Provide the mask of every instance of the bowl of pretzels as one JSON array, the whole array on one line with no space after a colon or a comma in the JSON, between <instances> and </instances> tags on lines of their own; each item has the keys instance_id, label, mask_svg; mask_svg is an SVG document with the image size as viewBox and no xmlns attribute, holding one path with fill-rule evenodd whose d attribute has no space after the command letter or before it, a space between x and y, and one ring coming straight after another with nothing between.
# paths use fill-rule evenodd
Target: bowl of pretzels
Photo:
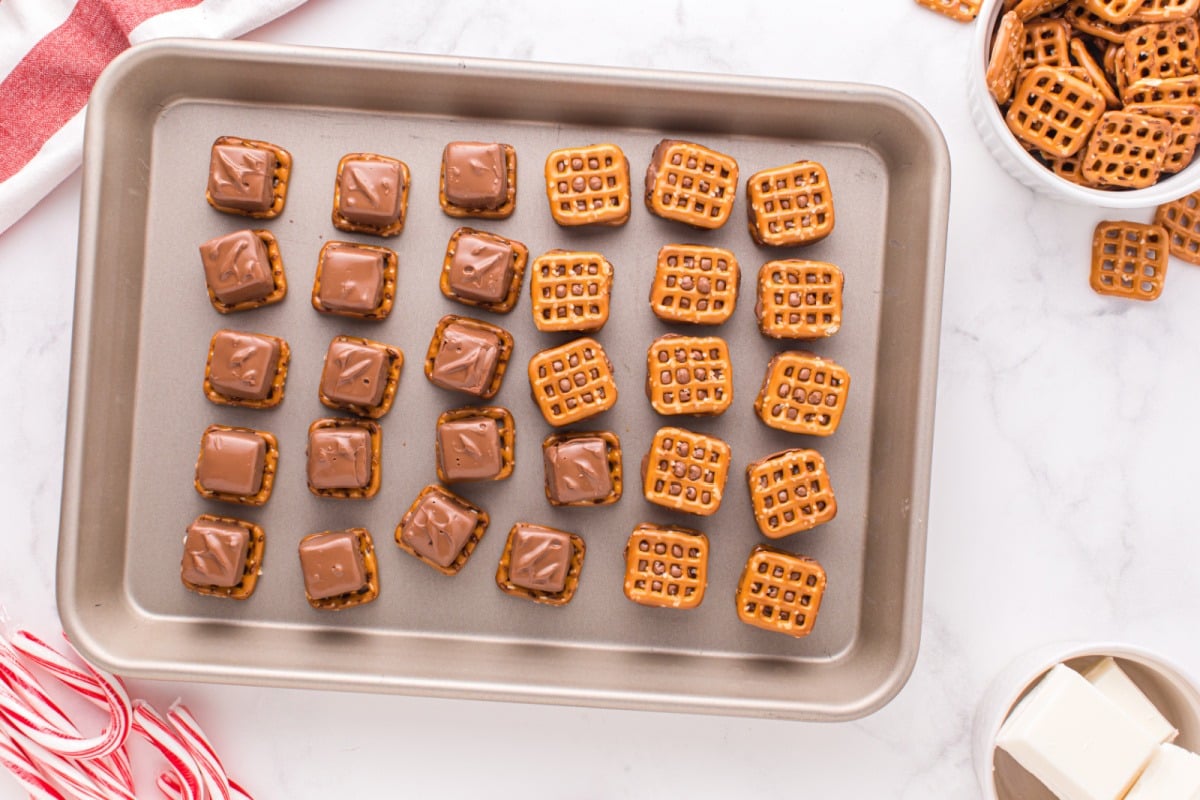
<instances>
[{"instance_id":1,"label":"bowl of pretzels","mask_svg":"<svg viewBox=\"0 0 1200 800\"><path fill-rule=\"evenodd\" d=\"M970 69L970 102L973 121L992 154L1018 181L1043 194L1081 204L1112 208L1140 208L1168 202L1200 189L1200 160L1195 157L1200 138L1200 0L984 0L972 45Z\"/></svg>"}]
</instances>

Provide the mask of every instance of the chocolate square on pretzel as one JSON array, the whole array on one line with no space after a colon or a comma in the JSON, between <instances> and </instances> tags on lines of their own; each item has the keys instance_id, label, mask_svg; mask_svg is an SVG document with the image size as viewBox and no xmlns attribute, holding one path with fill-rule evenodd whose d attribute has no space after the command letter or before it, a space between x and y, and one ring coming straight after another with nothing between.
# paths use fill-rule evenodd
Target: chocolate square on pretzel
<instances>
[{"instance_id":1,"label":"chocolate square on pretzel","mask_svg":"<svg viewBox=\"0 0 1200 800\"><path fill-rule=\"evenodd\" d=\"M672 322L715 325L725 322L734 312L740 281L740 273L737 259L731 251L722 248L698 245L667 244L658 251L656 269L649 300L652 311L661 319Z\"/></svg>"},{"instance_id":2,"label":"chocolate square on pretzel","mask_svg":"<svg viewBox=\"0 0 1200 800\"><path fill-rule=\"evenodd\" d=\"M277 217L284 207L292 160L289 152L271 143L234 137L223 136L216 139L211 149L206 199L213 208L222 212L266 219Z\"/></svg>"},{"instance_id":3,"label":"chocolate square on pretzel","mask_svg":"<svg viewBox=\"0 0 1200 800\"><path fill-rule=\"evenodd\" d=\"M796 259L768 261L761 267L758 277L758 297L755 309L760 331L766 336L777 339L811 339L832 336L840 329L843 306L844 277L840 269L829 263Z\"/></svg>"},{"instance_id":4,"label":"chocolate square on pretzel","mask_svg":"<svg viewBox=\"0 0 1200 800\"><path fill-rule=\"evenodd\" d=\"M812 633L827 584L826 572L818 561L759 545L752 550L740 577L736 594L737 613L740 620L755 627L800 638Z\"/></svg>"},{"instance_id":5,"label":"chocolate square on pretzel","mask_svg":"<svg viewBox=\"0 0 1200 800\"><path fill-rule=\"evenodd\" d=\"M1100 294L1143 300L1155 300L1161 293L1168 263L1167 231L1159 225L1147 225L1125 221L1105 221L1098 224L1093 237L1090 286Z\"/></svg>"},{"instance_id":6,"label":"chocolate square on pretzel","mask_svg":"<svg viewBox=\"0 0 1200 800\"><path fill-rule=\"evenodd\" d=\"M697 337L666 334L655 340L648 349L646 392L653 408L662 415L720 415L729 407L733 398L733 380L731 363L726 342L718 337Z\"/></svg>"},{"instance_id":7,"label":"chocolate square on pretzel","mask_svg":"<svg viewBox=\"0 0 1200 800\"><path fill-rule=\"evenodd\" d=\"M492 398L499 390L513 347L512 335L503 329L485 322L469 318L447 315L439 321L427 352L425 364L425 375L431 383L445 389L458 391L484 399Z\"/></svg>"},{"instance_id":8,"label":"chocolate square on pretzel","mask_svg":"<svg viewBox=\"0 0 1200 800\"><path fill-rule=\"evenodd\" d=\"M392 310L396 289L398 256L389 248L331 240L321 247L312 294L312 306L319 312L367 320L385 320Z\"/></svg>"},{"instance_id":9,"label":"chocolate square on pretzel","mask_svg":"<svg viewBox=\"0 0 1200 800\"><path fill-rule=\"evenodd\" d=\"M308 432L307 461L307 478L310 491L316 496L347 499L364 499L372 497L378 492L381 476L381 435L379 425L373 421L338 418L324 418L312 422Z\"/></svg>"},{"instance_id":10,"label":"chocolate square on pretzel","mask_svg":"<svg viewBox=\"0 0 1200 800\"><path fill-rule=\"evenodd\" d=\"M395 541L399 547L445 575L453 575L460 571L470 557L489 525L489 515L483 509L437 485L429 485L424 488L405 514L395 532Z\"/></svg>"},{"instance_id":11,"label":"chocolate square on pretzel","mask_svg":"<svg viewBox=\"0 0 1200 800\"><path fill-rule=\"evenodd\" d=\"M436 422L436 467L439 480L446 483L481 480L500 480L510 477L514 467L515 424L511 413L505 408L485 406L462 408L442 413Z\"/></svg>"},{"instance_id":12,"label":"chocolate square on pretzel","mask_svg":"<svg viewBox=\"0 0 1200 800\"><path fill-rule=\"evenodd\" d=\"M542 332L575 331L594 331L600 329L608 320L614 267L599 253L555 249L534 259L530 277L531 308L535 325Z\"/></svg>"},{"instance_id":13,"label":"chocolate square on pretzel","mask_svg":"<svg viewBox=\"0 0 1200 800\"><path fill-rule=\"evenodd\" d=\"M279 452L276 438L269 432L252 429L211 424L203 433L200 450L195 467L194 486L201 497L246 505L260 506L267 502L271 493L276 472Z\"/></svg>"},{"instance_id":14,"label":"chocolate square on pretzel","mask_svg":"<svg viewBox=\"0 0 1200 800\"><path fill-rule=\"evenodd\" d=\"M466 305L478 307L498 313L507 313L516 305L528 258L528 249L523 243L494 234L463 227L453 233L448 244L440 280L440 287L443 295Z\"/></svg>"},{"instance_id":15,"label":"chocolate square on pretzel","mask_svg":"<svg viewBox=\"0 0 1200 800\"><path fill-rule=\"evenodd\" d=\"M206 242L199 247L210 301L218 312L227 313L265 306L282 300L286 293L286 281L278 243L269 231L247 229L220 236Z\"/></svg>"},{"instance_id":16,"label":"chocolate square on pretzel","mask_svg":"<svg viewBox=\"0 0 1200 800\"><path fill-rule=\"evenodd\" d=\"M593 224L604 225L622 225L628 220L631 208L629 171L628 162L622 150L614 144L597 144L589 146L556 150L548 155L545 166L545 176L549 206L552 217L558 225L568 227Z\"/></svg>"},{"instance_id":17,"label":"chocolate square on pretzel","mask_svg":"<svg viewBox=\"0 0 1200 800\"><path fill-rule=\"evenodd\" d=\"M375 419L382 417L391 409L398 386L403 359L401 351L393 346L358 337L338 336L331 341L325 357L319 389L319 399L328 407Z\"/></svg>"},{"instance_id":18,"label":"chocolate square on pretzel","mask_svg":"<svg viewBox=\"0 0 1200 800\"><path fill-rule=\"evenodd\" d=\"M626 567L623 592L631 601L645 606L682 609L695 608L701 604L706 590L709 547L708 540L704 533L676 526L665 527L642 522L636 527L625 548Z\"/></svg>"},{"instance_id":19,"label":"chocolate square on pretzel","mask_svg":"<svg viewBox=\"0 0 1200 800\"><path fill-rule=\"evenodd\" d=\"M388 237L397 235L403 230L410 186L410 175L408 166L400 160L372 153L351 153L342 157L338 164L331 224L340 230Z\"/></svg>"},{"instance_id":20,"label":"chocolate square on pretzel","mask_svg":"<svg viewBox=\"0 0 1200 800\"><path fill-rule=\"evenodd\" d=\"M787 351L777 355L769 362L762 386L754 407L761 420L770 427L794 433L828 436L836 431L844 409L851 379L845 368L834 362L804 351Z\"/></svg>"},{"instance_id":21,"label":"chocolate square on pretzel","mask_svg":"<svg viewBox=\"0 0 1200 800\"><path fill-rule=\"evenodd\" d=\"M269 408L278 405L283 399L290 354L288 343L279 337L224 329L216 332L211 341L207 359L203 386L206 397L216 404L254 408Z\"/></svg>"},{"instance_id":22,"label":"chocolate square on pretzel","mask_svg":"<svg viewBox=\"0 0 1200 800\"><path fill-rule=\"evenodd\" d=\"M352 528L344 530L326 531L305 536L300 542L298 550L307 600L312 607L323 610L341 610L369 603L377 597L379 592L379 579L376 558L371 535L365 528Z\"/></svg>"},{"instance_id":23,"label":"chocolate square on pretzel","mask_svg":"<svg viewBox=\"0 0 1200 800\"><path fill-rule=\"evenodd\" d=\"M537 353L529 362L528 374L534 399L549 424L559 427L584 420L609 409L617 402L618 395L611 364L602 346L593 339L585 337Z\"/></svg>"},{"instance_id":24,"label":"chocolate square on pretzel","mask_svg":"<svg viewBox=\"0 0 1200 800\"><path fill-rule=\"evenodd\" d=\"M456 141L447 144L443 152L440 176L439 199L444 212L451 217L506 218L514 212L516 203L516 150L509 144Z\"/></svg>"},{"instance_id":25,"label":"chocolate square on pretzel","mask_svg":"<svg viewBox=\"0 0 1200 800\"><path fill-rule=\"evenodd\" d=\"M620 442L615 434L608 432L583 432L550 435L543 441L543 457L546 497L552 506L591 506L606 505L616 502L622 494L622 464Z\"/></svg>"},{"instance_id":26,"label":"chocolate square on pretzel","mask_svg":"<svg viewBox=\"0 0 1200 800\"><path fill-rule=\"evenodd\" d=\"M795 163L761 171L751 176L747 182L749 229L754 240L760 244L774 246L809 244L823 239L832 232L835 220L833 198L828 176L824 166L814 161L800 161Z\"/></svg>"},{"instance_id":27,"label":"chocolate square on pretzel","mask_svg":"<svg viewBox=\"0 0 1200 800\"><path fill-rule=\"evenodd\" d=\"M496 583L505 593L550 605L564 605L570 601L578 587L585 551L585 544L582 538L572 533L530 523L518 522L511 529L497 569Z\"/></svg>"},{"instance_id":28,"label":"chocolate square on pretzel","mask_svg":"<svg viewBox=\"0 0 1200 800\"><path fill-rule=\"evenodd\" d=\"M189 525L185 534L181 567L181 580L185 587L198 594L240 600L246 599L253 594L262 565L265 540L262 528L252 523L229 517L201 514Z\"/></svg>"},{"instance_id":29,"label":"chocolate square on pretzel","mask_svg":"<svg viewBox=\"0 0 1200 800\"><path fill-rule=\"evenodd\" d=\"M663 427L656 432L649 451L642 463L643 494L649 502L671 509L706 517L716 512L720 506L731 462L731 450L728 444L719 438L674 427Z\"/></svg>"},{"instance_id":30,"label":"chocolate square on pretzel","mask_svg":"<svg viewBox=\"0 0 1200 800\"><path fill-rule=\"evenodd\" d=\"M676 220L701 229L716 229L725 224L731 213L735 198L738 176L738 165L734 158L698 144L679 140L663 139L654 149L645 178L645 203L650 212L666 219Z\"/></svg>"},{"instance_id":31,"label":"chocolate square on pretzel","mask_svg":"<svg viewBox=\"0 0 1200 800\"><path fill-rule=\"evenodd\" d=\"M823 457L815 450L795 448L775 453L747 465L746 474L755 518L761 532L768 538L779 538L810 529L833 519L837 512L837 504Z\"/></svg>"}]
</instances>

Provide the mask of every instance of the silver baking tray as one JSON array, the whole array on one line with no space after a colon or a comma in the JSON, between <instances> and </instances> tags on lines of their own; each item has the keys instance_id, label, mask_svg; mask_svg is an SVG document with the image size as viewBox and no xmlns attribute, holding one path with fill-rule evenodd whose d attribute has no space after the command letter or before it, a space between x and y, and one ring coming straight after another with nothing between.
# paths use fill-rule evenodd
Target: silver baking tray
<instances>
[{"instance_id":1,"label":"silver baking tray","mask_svg":"<svg viewBox=\"0 0 1200 800\"><path fill-rule=\"evenodd\" d=\"M918 651L949 174L948 154L936 123L910 98L877 87L196 41L169 41L136 47L113 62L94 88L88 120L58 575L58 603L68 634L88 657L123 675L820 720L848 720L871 713L897 694L909 675ZM446 243L459 222L442 214L436 198L442 145L458 138L513 143L518 155L518 209L511 219L475 225L526 242L533 256L556 247L600 250L616 267L612 317L598 336L614 362L621 401L593 423L619 433L631 475L661 424L642 394L647 345L672 328L656 320L646 304L656 251L665 242L707 242L733 249L743 269L742 298L731 321L712 332L728 339L733 361L735 404L723 417L681 423L729 440L735 458L725 503L706 519L675 516L642 500L635 478L618 504L600 509L552 509L543 497L540 442L550 432L531 400L523 366L535 351L570 338L537 333L526 291L510 316L477 313L442 298L437 279ZM517 339L513 365L496 400L517 418L516 472L507 482L459 487L492 515L492 526L460 575L446 578L394 546L394 526L421 488L434 480L434 422L439 412L468 403L426 382L420 366L437 319L455 312L484 317L509 329ZM703 233L649 215L636 195L654 144L665 136L699 141L738 158L743 175L803 158L820 160L829 171L838 216L833 236L809 248L774 250L754 245L743 221L744 197L724 230ZM754 319L754 277L764 260L799 256L835 262L848 277L842 332L810 347L846 365L852 377L850 400L837 435L823 441L771 431L756 419L752 404L770 356L787 347L758 335ZM830 585L813 635L800 641L739 623L732 600L742 563L761 538L752 519L743 471L748 462L789 446L818 446L826 456L841 510L835 521L777 544L822 561ZM205 239L247 226L247 219L216 213L203 201L210 143L225 134L275 142L295 157L285 212L265 225L278 238L290 286L284 303L222 317L208 303L196 248ZM399 252L398 306L385 323L358 322L314 313L308 299L319 249L327 239L373 240L337 231L329 224L334 177L340 155L367 150L402 158L412 170L406 231L386 244ZM401 347L407 357L395 407L383 420L383 490L371 501L328 500L311 496L304 482L305 431L312 420L328 414L316 397L320 366L329 340L338 333L369 336ZM713 546L708 594L699 610L684 612L635 606L622 595L623 545L637 522L679 522L706 531ZM635 212L624 228L560 230L548 215L541 172L552 148L614 141L630 156ZM264 571L255 596L243 603L198 596L180 586L179 566L183 528L199 513L232 513L260 523L268 535ZM281 453L275 494L264 508L247 510L201 500L191 485L200 434L211 422L265 428L278 436ZM200 390L209 338L221 326L284 336L294 352L284 403L269 412L214 406ZM499 592L493 574L508 530L519 519L582 534L588 545L580 589L566 608L540 606ZM371 605L337 613L315 611L305 601L295 546L308 532L364 525L375 535L382 595Z\"/></svg>"}]
</instances>

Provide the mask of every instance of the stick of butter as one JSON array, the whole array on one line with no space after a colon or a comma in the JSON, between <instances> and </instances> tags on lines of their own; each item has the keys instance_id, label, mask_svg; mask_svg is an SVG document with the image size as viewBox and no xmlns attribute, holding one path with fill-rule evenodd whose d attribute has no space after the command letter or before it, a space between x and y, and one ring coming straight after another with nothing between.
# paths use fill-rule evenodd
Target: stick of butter
<instances>
[{"instance_id":1,"label":"stick of butter","mask_svg":"<svg viewBox=\"0 0 1200 800\"><path fill-rule=\"evenodd\" d=\"M999 732L996 743L1062 800L1120 800L1135 782L1155 753L1159 743L1143 726L1133 724L1125 711L1074 670L1060 664L1050 670L1013 710Z\"/></svg>"},{"instance_id":2,"label":"stick of butter","mask_svg":"<svg viewBox=\"0 0 1200 800\"><path fill-rule=\"evenodd\" d=\"M1159 742L1172 742L1178 734L1177 730L1158 710L1111 657L1106 657L1086 672L1084 677L1140 724L1146 727Z\"/></svg>"},{"instance_id":3,"label":"stick of butter","mask_svg":"<svg viewBox=\"0 0 1200 800\"><path fill-rule=\"evenodd\" d=\"M1169 744L1162 744L1141 776L1124 800L1197 800L1200 796L1200 757L1179 747Z\"/></svg>"}]
</instances>

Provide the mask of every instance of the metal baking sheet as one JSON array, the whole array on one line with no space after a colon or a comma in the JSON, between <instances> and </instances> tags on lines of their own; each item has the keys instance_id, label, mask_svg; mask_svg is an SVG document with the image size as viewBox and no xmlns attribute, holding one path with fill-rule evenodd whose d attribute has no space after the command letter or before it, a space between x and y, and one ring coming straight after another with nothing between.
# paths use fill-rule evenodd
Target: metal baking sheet
<instances>
[{"instance_id":1,"label":"metal baking sheet","mask_svg":"<svg viewBox=\"0 0 1200 800\"><path fill-rule=\"evenodd\" d=\"M873 87L177 40L134 48L105 71L93 95L88 120L71 390L59 559L59 608L68 633L90 658L126 675L828 720L856 718L877 709L898 692L912 669L918 647L949 167L944 141L927 113L904 95ZM635 477L615 507L553 510L543 497L540 443L550 432L530 397L524 366L535 351L572 338L535 331L526 288L511 315L476 313L441 296L437 277L447 241L460 222L442 214L436 198L441 149L455 139L507 141L518 151L518 211L508 220L467 223L524 241L534 256L553 248L596 249L616 265L612 317L598 336L613 360L620 398L614 410L581 426L618 432L631 476L660 424L719 434L732 445L734 464L723 506L709 519L675 515L643 501ZM512 367L496 400L515 414L517 468L511 480L456 487L491 513L492 526L462 573L446 578L396 548L392 535L401 515L434 473L434 420L441 411L468 404L467 398L432 387L421 374L423 357L436 321L446 313L464 313L502 324L517 339ZM829 171L838 218L833 236L808 248L767 249L750 241L739 195L734 220L718 232L700 232L649 215L637 195L654 143L665 136L697 140L737 158L744 176L801 158L820 160ZM832 261L847 274L842 332L810 348L845 365L852 376L851 396L837 435L823 440L771 431L756 419L752 405L769 358L788 346L759 336L753 316L755 274L764 260L796 256ZM743 267L742 299L728 324L694 329L728 339L736 396L729 412L713 419L658 418L643 395L646 348L660 333L689 330L657 321L646 304L658 247L669 242L713 243L732 249ZM840 508L836 521L775 544L822 561L830 583L814 633L802 641L757 630L736 620L733 595L742 563L761 538L751 516L743 469L752 460L790 446L817 446L826 456ZM286 301L267 308L222 317L208 303L196 248L208 238L247 226L247 219L217 213L203 201L210 143L221 134L271 141L292 151L294 164L285 212L265 225L278 238L290 284ZM334 230L329 221L338 158L356 150L401 157L413 172L405 233L383 243L399 252L398 306L386 322L370 323L317 314L308 303L318 250L329 239L382 242ZM304 482L305 429L314 418L331 415L317 400L317 381L328 341L338 333L367 336L402 347L407 359L394 409L383 420L383 486L370 502L313 498ZM632 220L621 228L561 230L549 218L542 177L545 155L557 147L614 141L629 156L635 194ZM707 532L712 544L708 593L700 609L685 612L640 607L624 598L622 549L635 524L678 522ZM230 513L259 522L268 535L264 571L254 597L240 604L185 592L178 571L184 527L201 512ZM284 336L294 352L284 403L272 411L233 409L211 405L200 390L209 338L222 326ZM191 485L200 434L211 422L264 428L279 437L281 456L274 496L261 510L202 501ZM579 591L566 608L540 606L500 593L493 575L508 529L518 520L548 524L583 535L588 549ZM380 561L381 595L374 604L339 613L313 611L305 601L295 546L309 532L353 526L372 531Z\"/></svg>"}]
</instances>

